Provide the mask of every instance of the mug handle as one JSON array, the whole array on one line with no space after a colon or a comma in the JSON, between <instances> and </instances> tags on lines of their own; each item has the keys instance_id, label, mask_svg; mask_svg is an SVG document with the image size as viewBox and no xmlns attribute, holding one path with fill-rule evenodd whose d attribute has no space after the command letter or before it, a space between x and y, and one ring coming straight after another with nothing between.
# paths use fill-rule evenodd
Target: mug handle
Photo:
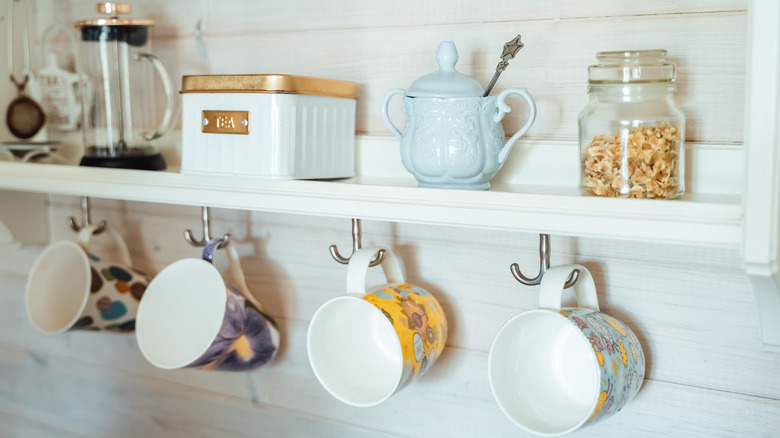
<instances>
[{"instance_id":1,"label":"mug handle","mask_svg":"<svg viewBox=\"0 0 780 438\"><path fill-rule=\"evenodd\" d=\"M537 112L535 102L528 91L524 89L518 89L514 88L505 90L499 94L496 100L496 112L493 117L494 123L500 123L506 114L511 112L511 107L505 103L506 97L512 94L516 94L522 97L527 103L529 107L529 117L525 124L510 138L502 148L499 154L499 163L503 164L507 158L514 144L532 125L535 121Z\"/></svg>"},{"instance_id":2,"label":"mug handle","mask_svg":"<svg viewBox=\"0 0 780 438\"><path fill-rule=\"evenodd\" d=\"M164 115L160 124L154 132L143 134L145 140L150 141L162 137L170 128L173 121L173 117L176 103L176 98L175 91L167 71L165 67L158 57L150 53L142 53L137 55L137 59L151 62L162 81L167 103Z\"/></svg>"},{"instance_id":3,"label":"mug handle","mask_svg":"<svg viewBox=\"0 0 780 438\"><path fill-rule=\"evenodd\" d=\"M262 306L252 294L248 286L240 261L237 251L233 245L228 244L225 248L227 255L229 264L228 269L230 273L232 281L231 283L235 285L244 297L254 305L258 310L262 310ZM221 237L207 242L204 248L202 255L203 260L213 263L213 257L215 252L224 241Z\"/></svg>"},{"instance_id":4,"label":"mug handle","mask_svg":"<svg viewBox=\"0 0 780 438\"><path fill-rule=\"evenodd\" d=\"M390 119L388 111L388 106L390 101L394 95L399 94L404 94L404 90L399 88L395 88L388 91L384 99L382 110L382 114L384 122L394 135L401 141L402 136L401 132L393 123Z\"/></svg>"},{"instance_id":5,"label":"mug handle","mask_svg":"<svg viewBox=\"0 0 780 438\"><path fill-rule=\"evenodd\" d=\"M370 264L380 250L385 250L381 266L388 283L404 283L405 281L398 261L396 257L388 248L382 247L372 247L359 249L353 253L349 261L347 272L347 294L353 294L364 295L366 292L366 275Z\"/></svg>"},{"instance_id":6,"label":"mug handle","mask_svg":"<svg viewBox=\"0 0 780 438\"><path fill-rule=\"evenodd\" d=\"M574 264L553 266L546 271L542 279L540 289L540 297L539 308L554 310L561 310L561 298L565 283L570 277L575 270L579 270L579 277L573 287L579 307L586 308L599 311L598 299L594 281L591 274L588 269L581 265Z\"/></svg>"},{"instance_id":7,"label":"mug handle","mask_svg":"<svg viewBox=\"0 0 780 438\"><path fill-rule=\"evenodd\" d=\"M107 225L106 224L105 229L115 242L119 250L120 263L127 267L131 267L132 263L130 253L125 241L117 231ZM89 240L98 228L100 226L96 224L88 224L79 231L77 239L78 244L85 252L89 253Z\"/></svg>"}]
</instances>

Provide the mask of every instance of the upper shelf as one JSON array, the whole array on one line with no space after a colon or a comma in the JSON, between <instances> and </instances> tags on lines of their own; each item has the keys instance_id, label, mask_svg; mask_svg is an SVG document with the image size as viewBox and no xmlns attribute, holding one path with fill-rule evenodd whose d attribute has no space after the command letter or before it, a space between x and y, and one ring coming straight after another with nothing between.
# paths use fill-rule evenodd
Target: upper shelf
<instances>
[{"instance_id":1,"label":"upper shelf","mask_svg":"<svg viewBox=\"0 0 780 438\"><path fill-rule=\"evenodd\" d=\"M388 169L387 160L375 170L372 164L393 143L363 137L358 143L358 177L331 181L280 181L238 177L182 174L176 171L156 172L43 164L0 162L0 189L175 204L200 205L236 209L346 217L389 221L510 230L573 236L659 241L703 245L738 245L741 240L742 207L739 196L688 194L676 201L614 199L579 196L573 186L549 185L545 186L522 184L525 180L507 178L494 184L490 191L426 189L415 187L414 179ZM528 160L537 153L527 144L512 153ZM554 153L555 145L547 145L548 153ZM519 166L508 162L507 167Z\"/></svg>"}]
</instances>

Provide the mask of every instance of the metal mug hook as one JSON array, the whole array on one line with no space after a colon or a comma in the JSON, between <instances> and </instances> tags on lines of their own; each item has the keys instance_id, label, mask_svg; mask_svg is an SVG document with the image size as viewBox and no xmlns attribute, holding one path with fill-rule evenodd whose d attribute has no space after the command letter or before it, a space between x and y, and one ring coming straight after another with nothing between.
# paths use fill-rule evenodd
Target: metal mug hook
<instances>
[{"instance_id":1,"label":"metal mug hook","mask_svg":"<svg viewBox=\"0 0 780 438\"><path fill-rule=\"evenodd\" d=\"M81 199L81 205L82 223L80 226L76 219L72 216L68 218L68 224L72 230L78 233L85 227L91 225L91 202L89 197L83 196ZM106 225L106 220L100 220L94 234L102 233L105 229Z\"/></svg>"},{"instance_id":2,"label":"metal mug hook","mask_svg":"<svg viewBox=\"0 0 780 438\"><path fill-rule=\"evenodd\" d=\"M191 229L184 230L184 237L187 242L194 246L199 247L205 246L207 242L213 239L211 231L210 214L210 208L204 206L202 209L202 216L201 214L202 222L203 238L199 239L195 238ZM228 245L230 241L231 235L228 233L221 238L222 242L218 245L217 249L221 249Z\"/></svg>"},{"instance_id":3,"label":"metal mug hook","mask_svg":"<svg viewBox=\"0 0 780 438\"><path fill-rule=\"evenodd\" d=\"M539 247L540 263L539 273L535 277L531 278L527 277L522 273L518 264L514 263L509 267L516 280L525 285L531 286L540 284L545 273L550 267L550 234L540 234L540 243ZM579 277L579 269L573 271L569 278L564 285L564 288L570 288L576 283Z\"/></svg>"},{"instance_id":4,"label":"metal mug hook","mask_svg":"<svg viewBox=\"0 0 780 438\"><path fill-rule=\"evenodd\" d=\"M352 218L352 239L353 243L352 248L352 252L349 257L344 257L339 254L336 244L329 245L329 251L334 260L341 264L348 264L351 257L354 253L362 247L362 239L361 220ZM375 267L382 263L385 252L382 248L377 254L374 260L370 262L369 267Z\"/></svg>"}]
</instances>

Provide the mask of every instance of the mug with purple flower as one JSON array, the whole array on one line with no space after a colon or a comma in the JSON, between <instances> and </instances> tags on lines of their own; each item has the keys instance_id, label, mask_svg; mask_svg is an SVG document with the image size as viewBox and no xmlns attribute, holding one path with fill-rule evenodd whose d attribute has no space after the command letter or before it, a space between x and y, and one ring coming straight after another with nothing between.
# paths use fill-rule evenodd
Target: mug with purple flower
<instances>
[{"instance_id":1,"label":"mug with purple flower","mask_svg":"<svg viewBox=\"0 0 780 438\"><path fill-rule=\"evenodd\" d=\"M247 286L235 248L227 244L224 249L228 257L231 281L224 280L218 269L212 263L214 254L223 242L220 238L207 242L201 259L190 258L177 261L162 270L148 286L144 299L139 307L136 325L136 334L141 352L150 363L164 369L191 368L226 371L246 371L256 369L272 360L279 348L280 338L278 327L274 320L264 311Z\"/></svg>"}]
</instances>

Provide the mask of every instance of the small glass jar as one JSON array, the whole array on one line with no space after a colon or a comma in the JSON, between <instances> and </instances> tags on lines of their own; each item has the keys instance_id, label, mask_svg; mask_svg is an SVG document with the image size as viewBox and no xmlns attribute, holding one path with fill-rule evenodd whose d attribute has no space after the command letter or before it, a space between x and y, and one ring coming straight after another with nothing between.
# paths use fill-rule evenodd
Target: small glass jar
<instances>
[{"instance_id":1,"label":"small glass jar","mask_svg":"<svg viewBox=\"0 0 780 438\"><path fill-rule=\"evenodd\" d=\"M580 194L595 196L652 199L677 199L684 193L685 116L673 99L676 78L675 65L665 60L666 50L600 52L596 55L599 63L588 68L588 84L589 102L579 115L579 137L581 160Z\"/></svg>"}]
</instances>

